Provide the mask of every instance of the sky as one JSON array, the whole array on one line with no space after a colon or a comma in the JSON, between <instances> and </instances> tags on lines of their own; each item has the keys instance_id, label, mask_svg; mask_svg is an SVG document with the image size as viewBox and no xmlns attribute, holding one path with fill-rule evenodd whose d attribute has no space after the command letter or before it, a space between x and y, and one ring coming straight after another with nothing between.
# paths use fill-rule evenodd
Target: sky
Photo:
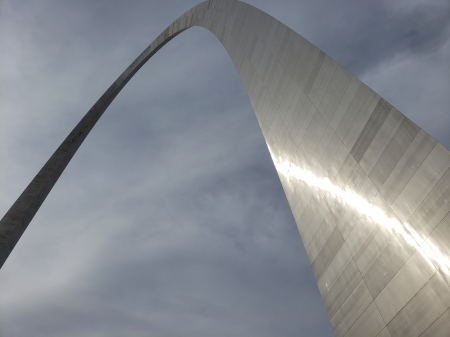
<instances>
[{"instance_id":1,"label":"sky","mask_svg":"<svg viewBox=\"0 0 450 337\"><path fill-rule=\"evenodd\" d=\"M217 336L333 336L332 330L310 266L276 172L244 88L224 48L210 32L195 26L171 41L150 60L126 86L105 113L68 166L0 272L0 337L45 336ZM172 21L199 2L195 0L40 0L0 0L0 211L3 215L75 125L117 77ZM446 0L304 0L246 1L277 18L330 55L450 150L450 2Z\"/></svg>"}]
</instances>

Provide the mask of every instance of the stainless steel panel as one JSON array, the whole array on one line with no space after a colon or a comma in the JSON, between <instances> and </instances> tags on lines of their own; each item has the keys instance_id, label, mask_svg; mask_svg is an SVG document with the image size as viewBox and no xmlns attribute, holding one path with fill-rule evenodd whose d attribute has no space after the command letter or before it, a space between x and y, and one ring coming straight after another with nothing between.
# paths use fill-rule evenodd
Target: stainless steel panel
<instances>
[{"instance_id":1,"label":"stainless steel panel","mask_svg":"<svg viewBox=\"0 0 450 337\"><path fill-rule=\"evenodd\" d=\"M450 244L449 246L450 238L450 212L446 216L431 234L426 241L428 245L441 260L447 260L447 265L449 265L448 260L450 256Z\"/></svg>"},{"instance_id":2,"label":"stainless steel panel","mask_svg":"<svg viewBox=\"0 0 450 337\"><path fill-rule=\"evenodd\" d=\"M417 135L420 129L406 117L391 140L383 153L371 171L369 177L376 187L380 189L409 146Z\"/></svg>"},{"instance_id":3,"label":"stainless steel panel","mask_svg":"<svg viewBox=\"0 0 450 337\"><path fill-rule=\"evenodd\" d=\"M260 66L261 57L265 50L266 49L264 45L260 39L256 39L255 48L254 46L253 52L250 56L250 61L259 72Z\"/></svg>"},{"instance_id":4,"label":"stainless steel panel","mask_svg":"<svg viewBox=\"0 0 450 337\"><path fill-rule=\"evenodd\" d=\"M258 28L254 31L258 36L264 43L265 45L269 46L273 38L277 33L279 29L280 24L277 22L273 22L275 21L271 19L273 18L267 14L263 12L259 17L255 24Z\"/></svg>"},{"instance_id":5,"label":"stainless steel panel","mask_svg":"<svg viewBox=\"0 0 450 337\"><path fill-rule=\"evenodd\" d=\"M286 76L285 70L284 69L282 65L276 60L274 65L265 82L268 88L269 93L276 103L278 104L278 103L275 99L276 90L278 85L282 79L282 77Z\"/></svg>"},{"instance_id":6,"label":"stainless steel panel","mask_svg":"<svg viewBox=\"0 0 450 337\"><path fill-rule=\"evenodd\" d=\"M437 144L419 168L392 205L392 207L402 221L406 221L421 203L450 166L450 153L441 144Z\"/></svg>"},{"instance_id":7,"label":"stainless steel panel","mask_svg":"<svg viewBox=\"0 0 450 337\"><path fill-rule=\"evenodd\" d=\"M265 67L269 61L270 53L270 52L262 43L258 38L254 54L251 59L251 61L257 71L259 75L263 81L264 83L264 73L265 75L267 69Z\"/></svg>"},{"instance_id":8,"label":"stainless steel panel","mask_svg":"<svg viewBox=\"0 0 450 337\"><path fill-rule=\"evenodd\" d=\"M285 137L287 141L284 147L287 158L287 160L290 160L290 158L294 158L294 157L297 152L297 147L287 127L286 123L283 124L286 126L284 138ZM294 181L298 181L299 180L292 176L289 176L290 179Z\"/></svg>"},{"instance_id":9,"label":"stainless steel panel","mask_svg":"<svg viewBox=\"0 0 450 337\"><path fill-rule=\"evenodd\" d=\"M371 143L366 150L360 162L361 167L369 174L372 170L378 160L388 145L395 133L398 129L405 118L399 111L393 108L380 128L378 132L373 139Z\"/></svg>"},{"instance_id":10,"label":"stainless steel panel","mask_svg":"<svg viewBox=\"0 0 450 337\"><path fill-rule=\"evenodd\" d=\"M343 216L341 216L338 225L344 237L347 237L362 215L365 214L367 205L369 205L370 199L365 199L364 191L360 188L366 187L365 183L367 180L367 176L360 166L357 166L350 178L345 181L336 179L335 186L338 186L345 195L344 200L346 202L341 202L341 206Z\"/></svg>"},{"instance_id":11,"label":"stainless steel panel","mask_svg":"<svg viewBox=\"0 0 450 337\"><path fill-rule=\"evenodd\" d=\"M269 132L269 137L274 138L278 133L278 129L279 127L283 122L282 118L278 112L277 110L276 113L274 111L274 115L275 115L270 127ZM272 146L272 149L276 149L278 144Z\"/></svg>"},{"instance_id":12,"label":"stainless steel panel","mask_svg":"<svg viewBox=\"0 0 450 337\"><path fill-rule=\"evenodd\" d=\"M276 146L279 150L278 155L284 160L289 160L286 156L285 147L285 145L287 141L287 137L289 137L289 132L282 118L282 116L278 125L278 129L276 131L274 135L275 137L275 142Z\"/></svg>"},{"instance_id":13,"label":"stainless steel panel","mask_svg":"<svg viewBox=\"0 0 450 337\"><path fill-rule=\"evenodd\" d=\"M291 106L292 114L292 121L293 127L292 125L291 131L292 135L295 135L302 120L302 118L298 119L306 114L303 110L304 106L307 105L308 110L311 103L305 94L300 90L300 96L296 104Z\"/></svg>"},{"instance_id":14,"label":"stainless steel panel","mask_svg":"<svg viewBox=\"0 0 450 337\"><path fill-rule=\"evenodd\" d=\"M357 91L348 107L337 128L336 132L343 141L348 131L352 126L353 123L367 99L370 95L371 99L369 102L378 98L363 82L359 86ZM371 112L368 113L369 117L373 110L369 109L363 109ZM370 104L367 106L371 106Z\"/></svg>"},{"instance_id":15,"label":"stainless steel panel","mask_svg":"<svg viewBox=\"0 0 450 337\"><path fill-rule=\"evenodd\" d=\"M326 55L325 54L325 58L319 71L316 77L308 94L308 96L316 107L319 105L314 102L314 99L317 93L322 82L325 77L329 67L331 66L332 61L330 57ZM306 90L305 93L307 93Z\"/></svg>"},{"instance_id":16,"label":"stainless steel panel","mask_svg":"<svg viewBox=\"0 0 450 337\"><path fill-rule=\"evenodd\" d=\"M292 38L292 30L289 28L287 26L283 34L282 38L279 38L277 42L278 42L275 48L274 54L276 57L283 65L285 68L285 65L281 62L281 58L283 53L287 47L292 47L292 45L288 42L293 39Z\"/></svg>"},{"instance_id":17,"label":"stainless steel panel","mask_svg":"<svg viewBox=\"0 0 450 337\"><path fill-rule=\"evenodd\" d=\"M254 51L256 47L257 41L259 40L255 34L252 31L248 30L248 34L244 43L244 52L251 62L251 60L253 55L254 55Z\"/></svg>"},{"instance_id":18,"label":"stainless steel panel","mask_svg":"<svg viewBox=\"0 0 450 337\"><path fill-rule=\"evenodd\" d=\"M374 337L378 335L382 330L386 326L374 302L371 303L371 304L358 319L355 323L345 335L345 337L358 337L362 336L367 337Z\"/></svg>"},{"instance_id":19,"label":"stainless steel panel","mask_svg":"<svg viewBox=\"0 0 450 337\"><path fill-rule=\"evenodd\" d=\"M294 73L296 65L296 62L300 55L299 49L303 46L304 40L297 34L293 31L289 29L287 42L280 56L280 61L290 74Z\"/></svg>"},{"instance_id":20,"label":"stainless steel panel","mask_svg":"<svg viewBox=\"0 0 450 337\"><path fill-rule=\"evenodd\" d=\"M255 114L258 116L261 112L261 106L262 108L264 101L264 97L262 96L266 94L266 90L263 83L261 79L256 74L253 81L251 93L254 97L251 101L254 111L255 109Z\"/></svg>"},{"instance_id":21,"label":"stainless steel panel","mask_svg":"<svg viewBox=\"0 0 450 337\"><path fill-rule=\"evenodd\" d=\"M363 173L359 166L351 155L347 155L347 156L339 171L334 180L334 186L338 188L342 193L349 189L349 181L353 178L355 179L354 183L359 184L365 178L358 173ZM326 198L327 204L330 211L339 225L341 216L346 212L348 208L352 206L347 203L340 195L336 195L327 193L330 197Z\"/></svg>"},{"instance_id":22,"label":"stainless steel panel","mask_svg":"<svg viewBox=\"0 0 450 337\"><path fill-rule=\"evenodd\" d=\"M233 24L232 30L230 32L232 37L237 41L239 40L240 35L242 32L244 28L244 26L240 21L235 19L235 20Z\"/></svg>"},{"instance_id":23,"label":"stainless steel panel","mask_svg":"<svg viewBox=\"0 0 450 337\"><path fill-rule=\"evenodd\" d=\"M285 120L286 125L291 133L292 135L292 132L294 125L295 120L297 116L296 108L300 101L307 97L306 96L299 88L295 94L292 100L290 107L288 108Z\"/></svg>"},{"instance_id":24,"label":"stainless steel panel","mask_svg":"<svg viewBox=\"0 0 450 337\"><path fill-rule=\"evenodd\" d=\"M363 213L361 217L345 240L349 249L353 256L355 256L375 228L379 225L379 221L369 213L370 214ZM366 200L369 201L368 206L368 211L373 212L382 216L384 215L389 208L389 206L379 193L372 198L371 196L377 192L376 188L370 183L370 180L366 180L365 184L361 190L364 188L367 192Z\"/></svg>"},{"instance_id":25,"label":"stainless steel panel","mask_svg":"<svg viewBox=\"0 0 450 337\"><path fill-rule=\"evenodd\" d=\"M274 55L276 55L282 44L287 37L287 33L288 27L282 24L277 24L274 34L271 37L267 42L266 46L267 45Z\"/></svg>"},{"instance_id":26,"label":"stainless steel panel","mask_svg":"<svg viewBox=\"0 0 450 337\"><path fill-rule=\"evenodd\" d=\"M333 97L339 85L344 74L344 70L341 66L336 63L337 65L336 70L335 70L331 79L321 99L317 107L320 113L325 117L325 113L327 109L329 104ZM348 76L348 84L349 82L350 76ZM328 122L331 119L327 119ZM342 93L343 95L343 90ZM317 97L319 96L318 94Z\"/></svg>"},{"instance_id":27,"label":"stainless steel panel","mask_svg":"<svg viewBox=\"0 0 450 337\"><path fill-rule=\"evenodd\" d=\"M309 98L309 94L318 75L325 62L326 67L328 67L330 60L329 56L327 59L325 52L319 51L319 54L318 54L313 67L312 67L310 72L308 72L309 74L307 81L304 87L303 86L303 91ZM302 87L300 83L299 82L300 87Z\"/></svg>"},{"instance_id":28,"label":"stainless steel panel","mask_svg":"<svg viewBox=\"0 0 450 337\"><path fill-rule=\"evenodd\" d=\"M398 223L398 219L390 208L382 217L382 221L377 221L377 225L364 243L355 255L355 261L364 276L391 241L395 238L396 234L390 226L385 224L391 222Z\"/></svg>"},{"instance_id":29,"label":"stainless steel panel","mask_svg":"<svg viewBox=\"0 0 450 337\"><path fill-rule=\"evenodd\" d=\"M324 76L317 89L317 91L314 95L315 88L313 87L310 93L310 96L314 94L313 103L318 109L320 104L320 103L336 71L338 64L333 60L331 60L331 62Z\"/></svg>"},{"instance_id":30,"label":"stainless steel panel","mask_svg":"<svg viewBox=\"0 0 450 337\"><path fill-rule=\"evenodd\" d=\"M335 229L330 236L322 249L319 253L317 257L312 264L312 268L317 281L322 275L339 250L343 246L344 241L340 233L338 228Z\"/></svg>"},{"instance_id":31,"label":"stainless steel panel","mask_svg":"<svg viewBox=\"0 0 450 337\"><path fill-rule=\"evenodd\" d=\"M270 50L266 49L263 55L262 54L262 58L261 65L262 63L261 69L259 73L265 85L266 85L268 88L270 83L268 79L271 76L273 76L273 71L275 67L276 67L278 62L276 60Z\"/></svg>"},{"instance_id":32,"label":"stainless steel panel","mask_svg":"<svg viewBox=\"0 0 450 337\"><path fill-rule=\"evenodd\" d=\"M242 76L242 81L247 90L248 94L250 91L250 86L256 74L256 71L250 62L250 60L245 56L242 61L242 66L240 66L244 69L246 69L243 78Z\"/></svg>"},{"instance_id":33,"label":"stainless steel panel","mask_svg":"<svg viewBox=\"0 0 450 337\"><path fill-rule=\"evenodd\" d=\"M300 220L301 223L299 225L301 229L300 233L304 241L305 239L305 235L311 223L318 221L323 221L324 216L321 212L321 200L319 196L313 194L309 202L306 206ZM319 217L323 220L317 220L317 215L319 213ZM307 243L304 242L306 247Z\"/></svg>"},{"instance_id":34,"label":"stainless steel panel","mask_svg":"<svg viewBox=\"0 0 450 337\"><path fill-rule=\"evenodd\" d=\"M360 220L362 215L361 210L351 205L350 206L346 208L345 212L342 217L340 217L338 224L338 226L344 238L345 240L353 230L355 226L359 223L359 219ZM360 167L357 169L362 170Z\"/></svg>"},{"instance_id":35,"label":"stainless steel panel","mask_svg":"<svg viewBox=\"0 0 450 337\"><path fill-rule=\"evenodd\" d=\"M273 122L276 115L276 106L272 99L271 99L268 106L269 106L266 113L263 124L264 124L264 129L266 129L262 131L266 131L267 133L268 134ZM270 97L269 94L268 97Z\"/></svg>"},{"instance_id":36,"label":"stainless steel panel","mask_svg":"<svg viewBox=\"0 0 450 337\"><path fill-rule=\"evenodd\" d=\"M436 271L434 267L427 258L424 257L420 252L416 252L399 271L383 290L375 299L375 301L385 322L389 323L394 317L411 299L434 274Z\"/></svg>"},{"instance_id":37,"label":"stainless steel panel","mask_svg":"<svg viewBox=\"0 0 450 337\"><path fill-rule=\"evenodd\" d=\"M307 94L305 87L307 84L309 76L314 70L314 65L317 61L321 64L325 56L319 49L314 47L311 43L308 42L305 47L302 51L301 56L298 61L295 72L294 72L293 76L300 88Z\"/></svg>"},{"instance_id":38,"label":"stainless steel panel","mask_svg":"<svg viewBox=\"0 0 450 337\"><path fill-rule=\"evenodd\" d=\"M329 145L334 135L335 134L333 129L328 125L326 125L326 128L313 154L311 157L310 164L311 169L316 170L320 164L320 161L325 152Z\"/></svg>"},{"instance_id":39,"label":"stainless steel panel","mask_svg":"<svg viewBox=\"0 0 450 337\"><path fill-rule=\"evenodd\" d=\"M224 28L230 33L232 28L234 24L234 20L235 20L233 16L232 15L231 11L227 11L226 23L225 21L224 26Z\"/></svg>"},{"instance_id":40,"label":"stainless steel panel","mask_svg":"<svg viewBox=\"0 0 450 337\"><path fill-rule=\"evenodd\" d=\"M364 279L369 290L373 298L379 295L379 294L394 276L412 255L415 252L416 248L412 243L408 242L408 238L401 234L397 234L392 241L383 252L364 276Z\"/></svg>"},{"instance_id":41,"label":"stainless steel panel","mask_svg":"<svg viewBox=\"0 0 450 337\"><path fill-rule=\"evenodd\" d=\"M447 337L449 336L450 326L450 309L449 309L443 313L424 333L419 336L423 337Z\"/></svg>"},{"instance_id":42,"label":"stainless steel panel","mask_svg":"<svg viewBox=\"0 0 450 337\"><path fill-rule=\"evenodd\" d=\"M321 224L318 230L308 246L306 246L306 250L311 261L314 261L317 256L324 245L335 228L336 225L334 220L330 213L327 213L326 217Z\"/></svg>"},{"instance_id":43,"label":"stainless steel panel","mask_svg":"<svg viewBox=\"0 0 450 337\"><path fill-rule=\"evenodd\" d=\"M198 24L212 31L224 45L241 77L274 161L308 255L335 332L339 336L396 336L401 335L416 336L425 331L423 336L448 335L450 316L450 259L450 153L347 71L309 42L273 18L241 2L224 0L206 2L189 11L165 30L134 63L141 64L145 57L178 30ZM298 177L280 168L278 161L290 164L305 173L308 179ZM390 334L383 322L389 322Z\"/></svg>"},{"instance_id":44,"label":"stainless steel panel","mask_svg":"<svg viewBox=\"0 0 450 337\"><path fill-rule=\"evenodd\" d=\"M450 289L447 284L443 281L439 274L435 274L406 305L392 320L388 325L388 329L393 337L402 336L416 337L423 333L426 329L450 307ZM450 333L450 330L446 333Z\"/></svg>"},{"instance_id":45,"label":"stainless steel panel","mask_svg":"<svg viewBox=\"0 0 450 337\"><path fill-rule=\"evenodd\" d=\"M380 96L373 92L370 92L355 117L351 114L349 118L354 118L354 121L350 119L350 124L346 125L343 121L338 128L339 135L343 137L343 142L351 151L356 160L359 162L362 156L379 128L377 124L383 121L386 114L381 112L390 112L384 110L385 106L382 103ZM369 124L377 128L373 131L368 125Z\"/></svg>"},{"instance_id":46,"label":"stainless steel panel","mask_svg":"<svg viewBox=\"0 0 450 337\"><path fill-rule=\"evenodd\" d=\"M299 145L300 150L304 153L305 153L306 157L309 158L307 150L308 146L312 139L316 131L316 130L320 123L323 118L321 114L317 113L317 109L314 109L315 113L312 120L308 126L304 136L303 135L302 141Z\"/></svg>"},{"instance_id":47,"label":"stainless steel panel","mask_svg":"<svg viewBox=\"0 0 450 337\"><path fill-rule=\"evenodd\" d=\"M292 103L298 92L300 92L298 85L295 82L289 74L288 76L289 80L286 89L285 89L279 106L280 112L284 120L286 117L288 113Z\"/></svg>"},{"instance_id":48,"label":"stainless steel panel","mask_svg":"<svg viewBox=\"0 0 450 337\"><path fill-rule=\"evenodd\" d=\"M363 280L361 280L357 287L353 291L348 298L337 312L331 319L331 323L334 331L337 337L344 336L345 334L351 327L366 309L373 301L373 300Z\"/></svg>"},{"instance_id":49,"label":"stainless steel panel","mask_svg":"<svg viewBox=\"0 0 450 337\"><path fill-rule=\"evenodd\" d=\"M316 129L310 140L309 144L307 146L306 150L306 154L307 158L311 159L316 149L324 134L326 130L329 125L320 113L316 115L320 116L318 124Z\"/></svg>"},{"instance_id":50,"label":"stainless steel panel","mask_svg":"<svg viewBox=\"0 0 450 337\"><path fill-rule=\"evenodd\" d=\"M381 188L380 191L388 203L392 204L415 173L419 167L427 157L435 146L437 142L424 132L425 131L420 130L415 138L393 170Z\"/></svg>"},{"instance_id":51,"label":"stainless steel panel","mask_svg":"<svg viewBox=\"0 0 450 337\"><path fill-rule=\"evenodd\" d=\"M386 326L377 336L378 337L392 337L388 329L387 328Z\"/></svg>"},{"instance_id":52,"label":"stainless steel panel","mask_svg":"<svg viewBox=\"0 0 450 337\"><path fill-rule=\"evenodd\" d=\"M297 201L297 202L293 209L292 208L292 213L297 226L298 227L299 227L300 219L303 213L304 209L305 206L306 208L306 205L303 205L303 203L299 201Z\"/></svg>"},{"instance_id":53,"label":"stainless steel panel","mask_svg":"<svg viewBox=\"0 0 450 337\"><path fill-rule=\"evenodd\" d=\"M297 187L295 188L295 192L298 199L296 206L296 212L299 213L299 217L302 214L312 195L312 191L309 187L306 182L300 181L299 180ZM298 226L300 224L296 221Z\"/></svg>"},{"instance_id":54,"label":"stainless steel panel","mask_svg":"<svg viewBox=\"0 0 450 337\"><path fill-rule=\"evenodd\" d=\"M248 56L248 54L246 52L246 41L248 38L249 34L251 34L250 30L243 24L242 25L240 28L241 30L236 38L236 42L238 43L238 47L242 52L244 55ZM217 21L213 19L214 23L215 22Z\"/></svg>"},{"instance_id":55,"label":"stainless steel panel","mask_svg":"<svg viewBox=\"0 0 450 337\"><path fill-rule=\"evenodd\" d=\"M270 108L270 105L272 101L265 87L263 87L261 91L262 91L262 94L260 99L262 103L258 106L258 110L255 112L257 117L260 124L262 126Z\"/></svg>"},{"instance_id":56,"label":"stainless steel panel","mask_svg":"<svg viewBox=\"0 0 450 337\"><path fill-rule=\"evenodd\" d=\"M321 291L322 296L324 296L324 302L329 316L333 317L342 305L347 299L362 279L362 277L354 261L350 260L350 262L334 284L325 283L325 287Z\"/></svg>"},{"instance_id":57,"label":"stainless steel panel","mask_svg":"<svg viewBox=\"0 0 450 337\"><path fill-rule=\"evenodd\" d=\"M319 87L315 96L314 95L313 103L322 114L325 111L326 105L324 109L322 105L322 112L319 108L322 101L325 95L328 91L328 87L331 85L331 81L335 78L334 76L337 70L338 66L337 62L333 60L331 60L331 62ZM328 92L328 102L331 98L331 96ZM342 74L342 69L340 69L339 74ZM335 82L337 82L336 79ZM337 85L337 83L334 84Z\"/></svg>"},{"instance_id":58,"label":"stainless steel panel","mask_svg":"<svg viewBox=\"0 0 450 337\"><path fill-rule=\"evenodd\" d=\"M331 161L327 167L326 173L327 177L328 178L332 181L333 181L343 164L346 158L348 157L349 153L348 149L341 143L334 155ZM330 197L335 198L334 194ZM336 145L340 143L336 142L337 143Z\"/></svg>"},{"instance_id":59,"label":"stainless steel panel","mask_svg":"<svg viewBox=\"0 0 450 337\"><path fill-rule=\"evenodd\" d=\"M274 33L276 29L277 23L276 23L272 21L270 16L265 13L261 19L261 23L260 30L256 31L256 33L267 46L267 44L271 37Z\"/></svg>"},{"instance_id":60,"label":"stainless steel panel","mask_svg":"<svg viewBox=\"0 0 450 337\"><path fill-rule=\"evenodd\" d=\"M295 119L294 126L292 132L293 137L297 144L297 134L298 134L303 123L312 105L311 101L305 95L305 99L302 103L304 104L300 104L301 102L298 103L296 108L297 114L297 118Z\"/></svg>"},{"instance_id":61,"label":"stainless steel panel","mask_svg":"<svg viewBox=\"0 0 450 337\"><path fill-rule=\"evenodd\" d=\"M356 77L352 76L349 84L335 111L330 123L334 130L336 130L341 122L349 107L356 95L359 89L362 84ZM343 137L340 138L343 139Z\"/></svg>"},{"instance_id":62,"label":"stainless steel panel","mask_svg":"<svg viewBox=\"0 0 450 337\"><path fill-rule=\"evenodd\" d=\"M348 71L343 68L342 67L343 73L335 91L323 114L325 118L330 124L330 126L335 113L349 86L352 78L355 78L354 83L357 83L354 93L356 93L357 87L359 84L356 78L351 75ZM340 121L353 96L347 96L348 103L345 108L345 103L341 109L342 113L341 116L335 125L335 130Z\"/></svg>"},{"instance_id":63,"label":"stainless steel panel","mask_svg":"<svg viewBox=\"0 0 450 337\"><path fill-rule=\"evenodd\" d=\"M427 237L450 211L450 204L449 200L450 192L450 170L448 170L437 183L409 219L408 223L424 241Z\"/></svg>"},{"instance_id":64,"label":"stainless steel panel","mask_svg":"<svg viewBox=\"0 0 450 337\"><path fill-rule=\"evenodd\" d=\"M362 187L367 179L367 176L363 169L359 166L351 177L346 183L344 188L355 193L356 193L363 198L365 197L359 193L360 188ZM352 200L348 200L347 202L350 206L354 208L358 208L358 207L356 202ZM364 198L365 202L367 202L366 198L365 200Z\"/></svg>"},{"instance_id":65,"label":"stainless steel panel","mask_svg":"<svg viewBox=\"0 0 450 337\"><path fill-rule=\"evenodd\" d=\"M286 71L282 65L280 64L283 70L279 81L275 88L274 94L274 98L276 103L279 108L281 107L285 91L286 91L290 81L291 77ZM283 119L285 115L283 113ZM276 83L275 81L274 84Z\"/></svg>"},{"instance_id":66,"label":"stainless steel panel","mask_svg":"<svg viewBox=\"0 0 450 337\"><path fill-rule=\"evenodd\" d=\"M313 118L317 111L317 109L311 104L307 113L302 123L299 127L298 131L294 139L297 145L300 145L309 126L313 119Z\"/></svg>"},{"instance_id":67,"label":"stainless steel panel","mask_svg":"<svg viewBox=\"0 0 450 337\"><path fill-rule=\"evenodd\" d=\"M324 169L328 169L329 166L337 152L342 143L338 136L334 133L332 138L327 147L324 153L320 159L319 158L319 162L320 168Z\"/></svg>"},{"instance_id":68,"label":"stainless steel panel","mask_svg":"<svg viewBox=\"0 0 450 337\"><path fill-rule=\"evenodd\" d=\"M343 165L338 175L336 176L334 185L345 191L350 191L356 194L358 193L358 191L367 179L367 176L363 169L357 163L355 168L351 167L347 168ZM351 206L355 206L354 201L352 200L346 200L345 204L346 203ZM352 163L356 162L352 156L348 156L352 158Z\"/></svg>"},{"instance_id":69,"label":"stainless steel panel","mask_svg":"<svg viewBox=\"0 0 450 337\"><path fill-rule=\"evenodd\" d=\"M377 221L368 215L363 215L359 221L357 222L355 226L346 239L346 242L353 256L357 256L356 255L363 245L369 245L373 237L372 233L378 225Z\"/></svg>"},{"instance_id":70,"label":"stainless steel panel","mask_svg":"<svg viewBox=\"0 0 450 337\"><path fill-rule=\"evenodd\" d=\"M238 71L239 72L243 70L241 65L242 65L243 58L245 57L245 56L242 50L237 45L232 56L232 60L235 65L235 66Z\"/></svg>"},{"instance_id":71,"label":"stainless steel panel","mask_svg":"<svg viewBox=\"0 0 450 337\"><path fill-rule=\"evenodd\" d=\"M309 245L325 220L327 218L330 216L328 210L324 204L323 200L322 199L312 218L309 222L308 226L302 236L303 242L305 247L309 246Z\"/></svg>"},{"instance_id":72,"label":"stainless steel panel","mask_svg":"<svg viewBox=\"0 0 450 337\"><path fill-rule=\"evenodd\" d=\"M344 244L335 255L326 269L322 275L317 281L319 289L323 298L327 294L329 290L336 282L343 273L348 265L351 261L351 256L345 244Z\"/></svg>"}]
</instances>

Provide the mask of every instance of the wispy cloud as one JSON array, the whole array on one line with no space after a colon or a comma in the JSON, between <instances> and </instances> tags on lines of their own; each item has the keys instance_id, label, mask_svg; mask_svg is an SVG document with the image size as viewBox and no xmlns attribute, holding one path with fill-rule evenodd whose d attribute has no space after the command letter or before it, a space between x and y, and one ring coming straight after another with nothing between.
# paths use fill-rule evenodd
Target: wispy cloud
<instances>
[{"instance_id":1,"label":"wispy cloud","mask_svg":"<svg viewBox=\"0 0 450 337\"><path fill-rule=\"evenodd\" d=\"M300 331L309 336L332 336L330 324L277 175L243 87L226 52L211 33L195 27L170 42L134 78L112 104L74 158L0 272L0 335L11 336L125 336L189 336L298 336ZM198 1L47 1L5 0L0 7L2 72L1 82L0 211L5 212L66 135L122 70L171 22ZM448 63L448 8L438 1L432 7L422 3L403 9L407 5L352 1L338 5L331 1L289 1L271 2L254 0L249 3L272 14L336 58L432 135L449 147L448 95L444 92L449 77L442 71ZM426 107L431 118L420 119Z\"/></svg>"}]
</instances>

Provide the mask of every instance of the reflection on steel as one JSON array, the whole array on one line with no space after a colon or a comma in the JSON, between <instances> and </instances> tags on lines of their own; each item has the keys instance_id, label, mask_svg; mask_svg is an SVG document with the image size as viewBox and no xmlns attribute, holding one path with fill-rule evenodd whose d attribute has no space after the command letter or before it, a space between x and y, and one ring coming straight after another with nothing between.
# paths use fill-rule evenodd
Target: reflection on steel
<instances>
[{"instance_id":1,"label":"reflection on steel","mask_svg":"<svg viewBox=\"0 0 450 337\"><path fill-rule=\"evenodd\" d=\"M279 162L273 157L278 174L279 173L291 179L301 180L310 186L310 188L318 188L321 192L330 194L341 203L353 208L361 215L366 215L375 221L377 225L382 226L393 235L399 234L407 243L411 245L433 264L437 271L441 272L444 277L450 277L449 267L450 265L449 255L444 253L432 242L424 242L419 235L407 222L403 223L395 218L389 218L381 208L372 205L362 196L351 189L342 189L335 185L327 178L319 178L313 172L302 169L288 162Z\"/></svg>"},{"instance_id":2,"label":"reflection on steel","mask_svg":"<svg viewBox=\"0 0 450 337\"><path fill-rule=\"evenodd\" d=\"M193 26L201 26L211 31L221 42L229 54L244 84L273 159L295 219L335 333L339 336L450 336L450 153L416 125L323 52L277 20L249 5L235 0L216 0L204 2L188 11L167 28L125 71L91 109L65 140L0 222L0 265L2 265L76 151L111 102L142 65L173 37Z\"/></svg>"}]
</instances>

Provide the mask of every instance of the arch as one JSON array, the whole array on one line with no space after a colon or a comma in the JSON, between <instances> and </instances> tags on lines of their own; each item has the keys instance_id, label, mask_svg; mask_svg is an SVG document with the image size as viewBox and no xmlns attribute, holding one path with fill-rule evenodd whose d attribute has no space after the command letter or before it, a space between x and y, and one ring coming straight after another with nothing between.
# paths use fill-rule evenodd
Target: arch
<instances>
[{"instance_id":1,"label":"arch","mask_svg":"<svg viewBox=\"0 0 450 337\"><path fill-rule=\"evenodd\" d=\"M0 222L0 266L5 261L72 157L109 105L138 70L171 39L192 26L201 26L211 31L222 43L230 56L244 84L277 170L296 222L329 316L336 335L418 335L422 333L433 335L448 328L449 320L441 318L450 312L450 274L449 270L450 238L450 219L448 201L450 194L450 153L392 106L328 56L289 28L260 10L236 0L210 0L197 5L172 23L119 77L92 107L50 158ZM427 315L416 308L427 308Z\"/></svg>"}]
</instances>

